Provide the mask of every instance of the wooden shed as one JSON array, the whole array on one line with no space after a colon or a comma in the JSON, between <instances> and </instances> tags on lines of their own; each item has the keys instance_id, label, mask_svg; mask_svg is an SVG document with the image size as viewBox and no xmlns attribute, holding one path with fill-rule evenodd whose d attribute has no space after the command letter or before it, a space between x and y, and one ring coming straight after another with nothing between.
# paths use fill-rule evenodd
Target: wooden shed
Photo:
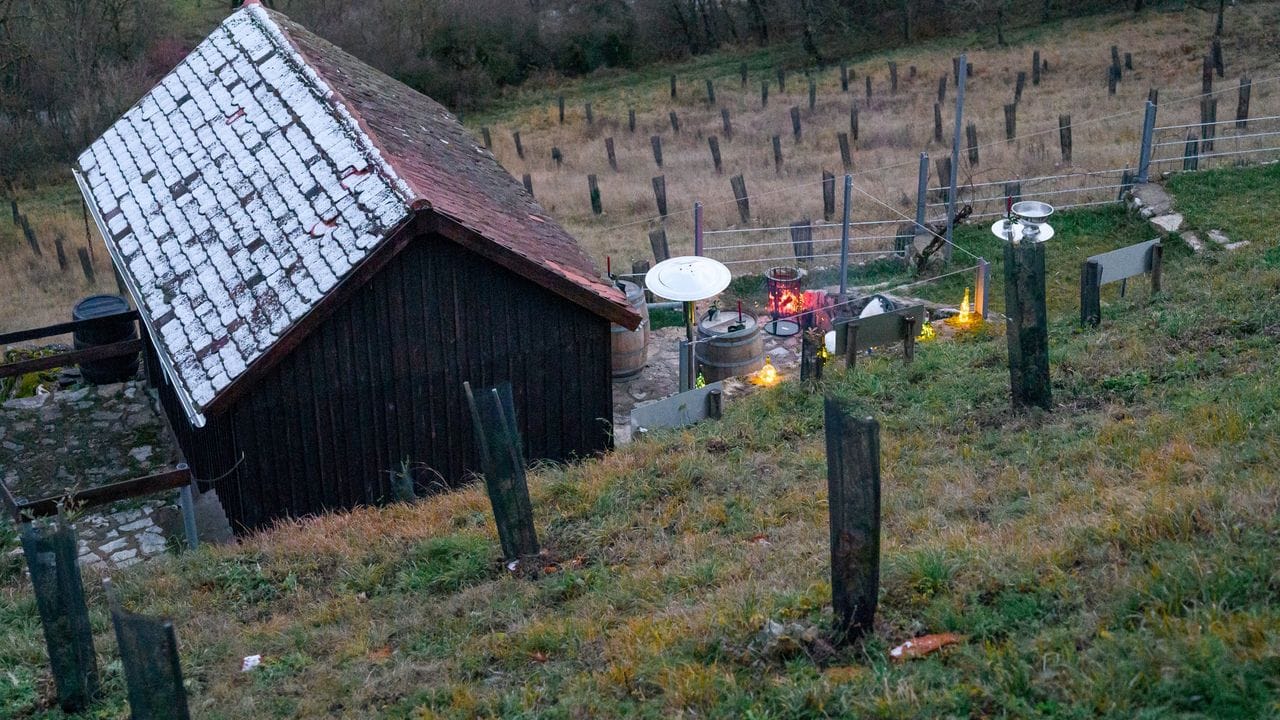
<instances>
[{"instance_id":1,"label":"wooden shed","mask_svg":"<svg viewBox=\"0 0 1280 720\"><path fill-rule=\"evenodd\" d=\"M252 2L233 14L79 157L74 173L149 334L149 366L179 445L197 477L214 486L235 527L252 530L274 520L389 500L393 475L408 467L420 489L457 483L479 464L462 387L512 382L527 459L567 460L608 449L611 436L610 321L634 329L641 319L577 244L441 105L362 63L281 15Z\"/></svg>"}]
</instances>

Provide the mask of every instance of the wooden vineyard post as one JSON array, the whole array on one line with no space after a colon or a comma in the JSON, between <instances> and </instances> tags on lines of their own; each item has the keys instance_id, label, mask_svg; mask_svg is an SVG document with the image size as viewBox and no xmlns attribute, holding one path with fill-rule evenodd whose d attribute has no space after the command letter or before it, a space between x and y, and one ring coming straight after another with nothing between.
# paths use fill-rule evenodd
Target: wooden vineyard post
<instances>
[{"instance_id":1,"label":"wooden vineyard post","mask_svg":"<svg viewBox=\"0 0 1280 720\"><path fill-rule=\"evenodd\" d=\"M481 128L482 140L485 148L491 150L492 148L492 141L490 129L486 126Z\"/></svg>"},{"instance_id":2,"label":"wooden vineyard post","mask_svg":"<svg viewBox=\"0 0 1280 720\"><path fill-rule=\"evenodd\" d=\"M678 134L680 131L680 125L678 116L675 110L669 111L669 118L671 127L673 132Z\"/></svg>"},{"instance_id":3,"label":"wooden vineyard post","mask_svg":"<svg viewBox=\"0 0 1280 720\"><path fill-rule=\"evenodd\" d=\"M935 160L936 171L939 179L939 198L941 202L949 202L950 190L949 188L952 164L950 156L942 156Z\"/></svg>"},{"instance_id":4,"label":"wooden vineyard post","mask_svg":"<svg viewBox=\"0 0 1280 720\"><path fill-rule=\"evenodd\" d=\"M855 103L851 105L850 112L850 130L852 138L855 142L859 139L859 111Z\"/></svg>"},{"instance_id":5,"label":"wooden vineyard post","mask_svg":"<svg viewBox=\"0 0 1280 720\"><path fill-rule=\"evenodd\" d=\"M722 161L718 139L715 135L708 136L708 143L713 162L713 164L716 174L722 174Z\"/></svg>"},{"instance_id":6,"label":"wooden vineyard post","mask_svg":"<svg viewBox=\"0 0 1280 720\"><path fill-rule=\"evenodd\" d=\"M614 139L608 136L605 140L605 145L607 157L611 169L617 172L618 170L618 166L615 151Z\"/></svg>"},{"instance_id":7,"label":"wooden vineyard post","mask_svg":"<svg viewBox=\"0 0 1280 720\"><path fill-rule=\"evenodd\" d=\"M1199 150L1199 142L1198 137L1195 132L1190 132L1187 138L1184 151L1183 166L1183 171L1193 171L1198 170Z\"/></svg>"},{"instance_id":8,"label":"wooden vineyard post","mask_svg":"<svg viewBox=\"0 0 1280 720\"><path fill-rule=\"evenodd\" d=\"M88 707L97 690L98 682L95 651L78 561L78 545L74 530L60 514L54 524L27 524L21 534L21 543L28 566L43 630L60 708L67 712L77 712Z\"/></svg>"},{"instance_id":9,"label":"wooden vineyard post","mask_svg":"<svg viewBox=\"0 0 1280 720\"><path fill-rule=\"evenodd\" d=\"M563 125L565 120L565 100L563 94L557 97L558 107L558 120L559 124Z\"/></svg>"},{"instance_id":10,"label":"wooden vineyard post","mask_svg":"<svg viewBox=\"0 0 1280 720\"><path fill-rule=\"evenodd\" d=\"M723 412L723 392L719 389L712 389L707 395L707 416L709 419L718 420L722 418Z\"/></svg>"},{"instance_id":11,"label":"wooden vineyard post","mask_svg":"<svg viewBox=\"0 0 1280 720\"><path fill-rule=\"evenodd\" d=\"M654 193L656 206L659 216L666 218L668 214L668 208L664 174L652 178L652 185Z\"/></svg>"},{"instance_id":12,"label":"wooden vineyard post","mask_svg":"<svg viewBox=\"0 0 1280 720\"><path fill-rule=\"evenodd\" d=\"M1100 323L1100 296L1102 272L1102 267L1097 261L1087 260L1082 264L1080 284L1080 322L1082 326L1097 327Z\"/></svg>"},{"instance_id":13,"label":"wooden vineyard post","mask_svg":"<svg viewBox=\"0 0 1280 720\"><path fill-rule=\"evenodd\" d=\"M504 558L509 562L538 555L539 546L534 525L511 387L507 382L474 395L469 383L464 381L464 388L473 421L485 483L493 510Z\"/></svg>"},{"instance_id":14,"label":"wooden vineyard post","mask_svg":"<svg viewBox=\"0 0 1280 720\"><path fill-rule=\"evenodd\" d=\"M810 76L808 84L808 108L810 112L814 111L816 104L816 81Z\"/></svg>"},{"instance_id":15,"label":"wooden vineyard post","mask_svg":"<svg viewBox=\"0 0 1280 720\"><path fill-rule=\"evenodd\" d=\"M1006 242L1004 246L1005 302L1007 318L1008 361L1011 381L1011 397L1014 408L1035 406L1048 410L1052 405L1049 371L1046 303L1045 296L1045 243L1026 242Z\"/></svg>"},{"instance_id":16,"label":"wooden vineyard post","mask_svg":"<svg viewBox=\"0 0 1280 720\"><path fill-rule=\"evenodd\" d=\"M1240 81L1236 123L1237 129L1247 129L1251 94L1251 79L1247 76L1243 76Z\"/></svg>"},{"instance_id":17,"label":"wooden vineyard post","mask_svg":"<svg viewBox=\"0 0 1280 720\"><path fill-rule=\"evenodd\" d=\"M792 106L790 109L791 122L792 122L793 135L795 142L800 143L802 132L801 128L800 111L798 107Z\"/></svg>"},{"instance_id":18,"label":"wooden vineyard post","mask_svg":"<svg viewBox=\"0 0 1280 720\"><path fill-rule=\"evenodd\" d=\"M939 79L937 97L937 103L940 104L945 102L946 91L947 87L947 77L944 73Z\"/></svg>"},{"instance_id":19,"label":"wooden vineyard post","mask_svg":"<svg viewBox=\"0 0 1280 720\"><path fill-rule=\"evenodd\" d=\"M823 196L824 220L829 221L834 217L836 204L835 199L835 175L823 169L823 178L822 184Z\"/></svg>"},{"instance_id":20,"label":"wooden vineyard post","mask_svg":"<svg viewBox=\"0 0 1280 720\"><path fill-rule=\"evenodd\" d=\"M552 160L556 163L557 168L561 167L563 163L563 155L558 147L552 147L551 152L551 156Z\"/></svg>"},{"instance_id":21,"label":"wooden vineyard post","mask_svg":"<svg viewBox=\"0 0 1280 720\"><path fill-rule=\"evenodd\" d=\"M1025 71L1019 71L1016 76L1015 93L1014 101L1016 105L1020 101L1026 85L1027 75Z\"/></svg>"},{"instance_id":22,"label":"wooden vineyard post","mask_svg":"<svg viewBox=\"0 0 1280 720\"><path fill-rule=\"evenodd\" d=\"M847 63L842 63L840 67L840 83L842 92L848 92L849 80L849 72Z\"/></svg>"},{"instance_id":23,"label":"wooden vineyard post","mask_svg":"<svg viewBox=\"0 0 1280 720\"><path fill-rule=\"evenodd\" d=\"M846 331L846 344L845 348L846 354L846 368L850 371L856 369L856 360L858 353L857 345L858 329L857 325L850 325Z\"/></svg>"},{"instance_id":24,"label":"wooden vineyard post","mask_svg":"<svg viewBox=\"0 0 1280 720\"><path fill-rule=\"evenodd\" d=\"M653 156L656 165L660 170L663 166L663 155L661 138L657 135L653 135L650 139Z\"/></svg>"},{"instance_id":25,"label":"wooden vineyard post","mask_svg":"<svg viewBox=\"0 0 1280 720\"><path fill-rule=\"evenodd\" d=\"M677 99L677 79L675 74L670 74L670 99Z\"/></svg>"},{"instance_id":26,"label":"wooden vineyard post","mask_svg":"<svg viewBox=\"0 0 1280 720\"><path fill-rule=\"evenodd\" d=\"M1208 153L1213 152L1216 133L1217 98L1206 97L1201 99L1201 136L1202 140L1201 145L1203 152Z\"/></svg>"},{"instance_id":27,"label":"wooden vineyard post","mask_svg":"<svg viewBox=\"0 0 1280 720\"><path fill-rule=\"evenodd\" d=\"M855 642L872 629L878 602L880 553L880 443L878 422L872 417L856 417L847 405L829 395L824 402L830 529L832 590L837 645Z\"/></svg>"},{"instance_id":28,"label":"wooden vineyard post","mask_svg":"<svg viewBox=\"0 0 1280 720\"><path fill-rule=\"evenodd\" d=\"M761 81L761 89L760 93L761 101L761 107L762 109L768 106L769 86L767 79L766 80Z\"/></svg>"},{"instance_id":29,"label":"wooden vineyard post","mask_svg":"<svg viewBox=\"0 0 1280 720\"><path fill-rule=\"evenodd\" d=\"M1212 92L1213 78L1213 65L1210 57L1207 54L1202 61L1202 94L1207 96Z\"/></svg>"},{"instance_id":30,"label":"wooden vineyard post","mask_svg":"<svg viewBox=\"0 0 1280 720\"><path fill-rule=\"evenodd\" d=\"M520 159L524 159L524 151L519 131L515 131L513 134L513 139L517 154Z\"/></svg>"},{"instance_id":31,"label":"wooden vineyard post","mask_svg":"<svg viewBox=\"0 0 1280 720\"><path fill-rule=\"evenodd\" d=\"M773 151L773 155L775 164L775 171L778 175L781 173L782 161L782 153L781 149L780 136L775 134L771 139Z\"/></svg>"},{"instance_id":32,"label":"wooden vineyard post","mask_svg":"<svg viewBox=\"0 0 1280 720\"><path fill-rule=\"evenodd\" d=\"M84 247L79 247L76 252L81 265L82 271L86 280L92 285L95 281L95 270L88 249Z\"/></svg>"},{"instance_id":33,"label":"wooden vineyard post","mask_svg":"<svg viewBox=\"0 0 1280 720\"><path fill-rule=\"evenodd\" d=\"M979 146L977 134L976 124L969 122L966 126L966 135L969 165L976 168L979 164Z\"/></svg>"},{"instance_id":34,"label":"wooden vineyard post","mask_svg":"<svg viewBox=\"0 0 1280 720\"><path fill-rule=\"evenodd\" d=\"M163 720L186 720L190 717L174 626L170 621L147 617L123 610L107 577L104 585L109 602L127 687L131 718Z\"/></svg>"},{"instance_id":35,"label":"wooden vineyard post","mask_svg":"<svg viewBox=\"0 0 1280 720\"><path fill-rule=\"evenodd\" d=\"M65 236L59 231L55 236L54 244L56 257L60 272L66 272L68 265L68 259L65 250Z\"/></svg>"},{"instance_id":36,"label":"wooden vineyard post","mask_svg":"<svg viewBox=\"0 0 1280 720\"><path fill-rule=\"evenodd\" d=\"M1211 46L1211 57L1213 66L1216 73L1219 78L1225 77L1225 67L1221 41L1220 37L1214 37Z\"/></svg>"},{"instance_id":37,"label":"wooden vineyard post","mask_svg":"<svg viewBox=\"0 0 1280 720\"><path fill-rule=\"evenodd\" d=\"M1035 87L1039 85L1041 80L1041 59L1039 50L1035 50L1033 53L1032 64L1032 83Z\"/></svg>"},{"instance_id":38,"label":"wooden vineyard post","mask_svg":"<svg viewBox=\"0 0 1280 720\"><path fill-rule=\"evenodd\" d=\"M628 110L628 124L629 132L634 133L636 130L636 114L634 108Z\"/></svg>"},{"instance_id":39,"label":"wooden vineyard post","mask_svg":"<svg viewBox=\"0 0 1280 720\"><path fill-rule=\"evenodd\" d=\"M746 62L742 62L739 67L740 81L740 87L745 90L748 80L748 66Z\"/></svg>"},{"instance_id":40,"label":"wooden vineyard post","mask_svg":"<svg viewBox=\"0 0 1280 720\"><path fill-rule=\"evenodd\" d=\"M650 230L648 234L655 260L655 262L659 263L670 258L670 252L665 228L662 224Z\"/></svg>"},{"instance_id":41,"label":"wooden vineyard post","mask_svg":"<svg viewBox=\"0 0 1280 720\"><path fill-rule=\"evenodd\" d=\"M709 78L705 80L707 101L708 105L715 105L716 99L713 80Z\"/></svg>"},{"instance_id":42,"label":"wooden vineyard post","mask_svg":"<svg viewBox=\"0 0 1280 720\"><path fill-rule=\"evenodd\" d=\"M890 88L891 94L897 94L898 88L898 68L896 62L888 62L890 77Z\"/></svg>"},{"instance_id":43,"label":"wooden vineyard post","mask_svg":"<svg viewBox=\"0 0 1280 720\"><path fill-rule=\"evenodd\" d=\"M593 214L598 215L603 214L601 197L596 174L588 174L588 183L591 206Z\"/></svg>"},{"instance_id":44,"label":"wooden vineyard post","mask_svg":"<svg viewBox=\"0 0 1280 720\"><path fill-rule=\"evenodd\" d=\"M1151 250L1151 292L1153 295L1162 292L1163 243L1156 243Z\"/></svg>"},{"instance_id":45,"label":"wooden vineyard post","mask_svg":"<svg viewBox=\"0 0 1280 720\"><path fill-rule=\"evenodd\" d=\"M943 127L941 109L940 104L936 103L934 105L934 142L941 144L943 141Z\"/></svg>"},{"instance_id":46,"label":"wooden vineyard post","mask_svg":"<svg viewBox=\"0 0 1280 720\"><path fill-rule=\"evenodd\" d=\"M776 68L776 76L778 87L780 93L785 93L785 86L786 74L784 69L780 66Z\"/></svg>"},{"instance_id":47,"label":"wooden vineyard post","mask_svg":"<svg viewBox=\"0 0 1280 720\"><path fill-rule=\"evenodd\" d=\"M1071 118L1070 114L1064 114L1059 116L1059 134L1061 153L1063 162L1070 165L1072 161L1072 149Z\"/></svg>"},{"instance_id":48,"label":"wooden vineyard post","mask_svg":"<svg viewBox=\"0 0 1280 720\"><path fill-rule=\"evenodd\" d=\"M751 218L750 213L749 198L743 175L739 174L731 177L730 181L739 213L740 221L744 225L749 223Z\"/></svg>"},{"instance_id":49,"label":"wooden vineyard post","mask_svg":"<svg viewBox=\"0 0 1280 720\"><path fill-rule=\"evenodd\" d=\"M1017 103L1004 104L1005 132L1007 142L1014 140L1016 136L1016 121Z\"/></svg>"},{"instance_id":50,"label":"wooden vineyard post","mask_svg":"<svg viewBox=\"0 0 1280 720\"><path fill-rule=\"evenodd\" d=\"M18 203L15 199L10 199L10 206L12 218L12 223L16 226L20 225L20 221L21 215Z\"/></svg>"},{"instance_id":51,"label":"wooden vineyard post","mask_svg":"<svg viewBox=\"0 0 1280 720\"><path fill-rule=\"evenodd\" d=\"M813 231L812 222L808 217L790 224L790 232L794 253L798 262L813 260Z\"/></svg>"},{"instance_id":52,"label":"wooden vineyard post","mask_svg":"<svg viewBox=\"0 0 1280 720\"><path fill-rule=\"evenodd\" d=\"M866 98L869 102L872 98L872 79L870 75L864 77L865 83Z\"/></svg>"},{"instance_id":53,"label":"wooden vineyard post","mask_svg":"<svg viewBox=\"0 0 1280 720\"><path fill-rule=\"evenodd\" d=\"M846 172L850 171L852 168L851 152L848 133L843 132L839 132L837 136L841 157L843 167Z\"/></svg>"},{"instance_id":54,"label":"wooden vineyard post","mask_svg":"<svg viewBox=\"0 0 1280 720\"><path fill-rule=\"evenodd\" d=\"M726 140L732 140L733 130L729 108L721 108L722 128L723 133Z\"/></svg>"}]
</instances>

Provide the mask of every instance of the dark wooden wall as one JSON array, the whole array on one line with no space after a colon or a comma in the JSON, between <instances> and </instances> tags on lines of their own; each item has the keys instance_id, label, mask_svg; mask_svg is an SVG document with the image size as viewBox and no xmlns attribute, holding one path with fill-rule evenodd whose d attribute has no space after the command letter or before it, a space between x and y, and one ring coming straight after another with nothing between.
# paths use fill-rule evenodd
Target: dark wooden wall
<instances>
[{"instance_id":1,"label":"dark wooden wall","mask_svg":"<svg viewBox=\"0 0 1280 720\"><path fill-rule=\"evenodd\" d=\"M215 485L234 526L250 530L283 516L294 517L389 500L391 475L406 460L413 464L420 493L443 484L456 486L479 467L462 382L470 381L474 389L511 381L527 459L569 460L609 448L612 411L609 323L601 318L439 236L418 237L226 412L199 429L190 428L171 388L161 387L161 396L184 454L201 480L232 473Z\"/></svg>"}]
</instances>

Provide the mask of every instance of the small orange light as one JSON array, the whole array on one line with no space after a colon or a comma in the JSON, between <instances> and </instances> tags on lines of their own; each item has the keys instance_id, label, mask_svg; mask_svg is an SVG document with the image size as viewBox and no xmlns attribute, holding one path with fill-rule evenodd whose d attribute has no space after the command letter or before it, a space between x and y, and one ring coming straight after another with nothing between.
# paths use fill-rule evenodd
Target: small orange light
<instances>
[{"instance_id":1,"label":"small orange light","mask_svg":"<svg viewBox=\"0 0 1280 720\"><path fill-rule=\"evenodd\" d=\"M777 370L772 364L770 358L766 357L764 366L756 372L754 378L756 383L765 386L770 386L776 384L779 378Z\"/></svg>"}]
</instances>

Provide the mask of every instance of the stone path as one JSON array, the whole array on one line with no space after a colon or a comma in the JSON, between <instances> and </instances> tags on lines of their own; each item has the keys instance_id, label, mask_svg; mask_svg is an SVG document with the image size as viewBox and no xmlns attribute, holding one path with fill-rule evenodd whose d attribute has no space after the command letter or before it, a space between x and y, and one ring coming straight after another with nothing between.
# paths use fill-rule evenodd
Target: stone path
<instances>
[{"instance_id":1,"label":"stone path","mask_svg":"<svg viewBox=\"0 0 1280 720\"><path fill-rule=\"evenodd\" d=\"M1162 237L1167 237L1172 233L1178 233L1183 241L1196 253L1203 253L1209 246L1198 232L1184 228L1185 216L1175 211L1175 200L1161 185L1150 183L1133 187L1129 201L1131 206L1152 223ZM1211 244L1228 251L1233 251L1248 245L1248 241L1232 242L1224 232L1218 229L1210 229L1206 233Z\"/></svg>"},{"instance_id":2,"label":"stone path","mask_svg":"<svg viewBox=\"0 0 1280 720\"><path fill-rule=\"evenodd\" d=\"M0 477L19 501L27 501L138 477L172 468L179 456L143 382L131 382L59 391L7 401L0 408ZM182 538L181 516L176 506L177 491L119 502L82 513L71 512L80 542L80 560L83 565L106 568L125 567L165 551L169 537Z\"/></svg>"}]
</instances>

